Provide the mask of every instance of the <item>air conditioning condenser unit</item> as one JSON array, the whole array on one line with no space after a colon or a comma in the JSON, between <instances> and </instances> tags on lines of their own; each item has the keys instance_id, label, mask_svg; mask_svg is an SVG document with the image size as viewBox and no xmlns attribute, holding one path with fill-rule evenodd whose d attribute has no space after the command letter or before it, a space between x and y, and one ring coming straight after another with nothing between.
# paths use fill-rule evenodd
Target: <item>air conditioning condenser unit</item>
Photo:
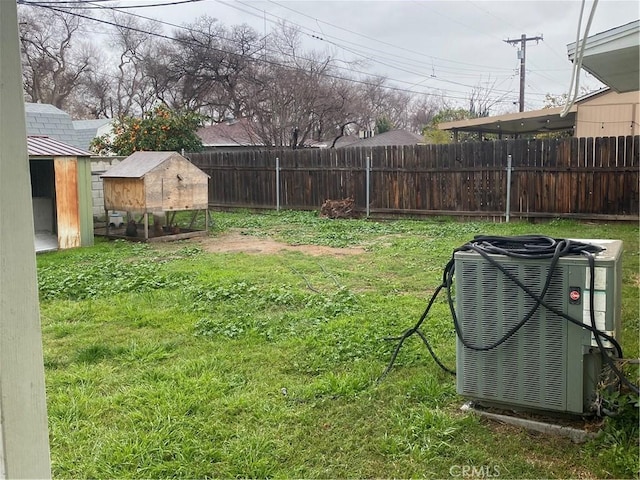
<instances>
[{"instance_id":1,"label":"air conditioning condenser unit","mask_svg":"<svg viewBox=\"0 0 640 480\"><path fill-rule=\"evenodd\" d=\"M587 257L579 254L561 257L554 268L544 300L552 309L539 305L529 320L515 333L498 346L486 351L467 348L458 337L456 354L457 374L457 392L482 405L580 414L591 413L599 384L603 376L603 358L592 332L567 320L561 313L586 325L591 325L590 295L593 295L593 315L598 329L618 340L621 329L621 266L622 242L617 240L578 240L604 248L595 255L594 290L590 291L590 269ZM458 325L466 343L475 346L490 345L519 323L536 305L536 300L499 269L476 251L458 251L454 255L456 281L454 294ZM552 261L546 258L517 258L492 253L490 258L526 286L536 295L542 293ZM603 340L605 348L612 347L611 343Z\"/></svg>"}]
</instances>

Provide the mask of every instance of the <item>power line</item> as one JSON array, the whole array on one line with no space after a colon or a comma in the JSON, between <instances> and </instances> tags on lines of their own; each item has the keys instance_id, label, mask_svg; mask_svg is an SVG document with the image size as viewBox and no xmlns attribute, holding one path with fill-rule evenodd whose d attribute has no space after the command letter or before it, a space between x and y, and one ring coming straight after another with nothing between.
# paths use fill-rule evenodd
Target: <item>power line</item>
<instances>
[{"instance_id":1,"label":"power line","mask_svg":"<svg viewBox=\"0 0 640 480\"><path fill-rule=\"evenodd\" d=\"M517 30L524 30L524 26L517 26L510 22L498 16L492 12L481 7L476 2L469 0L466 1L478 9L501 22L503 24L509 24ZM547 42L542 44L551 51L555 56L564 61L568 60L567 59L565 54L564 56L557 52L557 50L551 47L551 45ZM541 70L537 68L538 72Z\"/></svg>"},{"instance_id":2,"label":"power line","mask_svg":"<svg viewBox=\"0 0 640 480\"><path fill-rule=\"evenodd\" d=\"M188 31L205 35L206 33L189 27L178 25L137 14L129 12L121 12L121 13L167 25L177 28L184 29ZM334 68L360 74L367 76L371 76L370 72L365 72L356 70L352 67L341 67L334 64ZM466 100L469 98L446 94L440 91L439 95L444 98L448 98L456 100ZM416 83L392 78L384 77L394 82L410 85L412 89ZM425 92L417 92L408 88L404 89L399 88L398 91L406 91L407 93L427 95L433 95ZM437 79L436 80L471 88L475 88L478 86L473 86L457 82ZM103 8L119 12L119 7L105 6ZM425 74L404 70L410 73L420 76ZM236 40L221 36L220 38L233 42ZM298 56L299 59L310 61L313 59ZM463 95L467 92L454 91L452 93L457 93ZM292 56L284 52L278 52L285 55ZM512 93L509 91L504 91L501 93ZM217 50L224 52L223 48ZM267 49L265 49L272 52L275 50ZM390 65L393 69L397 67ZM225 52L229 54L234 52Z\"/></svg>"},{"instance_id":3,"label":"power line","mask_svg":"<svg viewBox=\"0 0 640 480\"><path fill-rule=\"evenodd\" d=\"M370 61L414 75L425 77L423 80L417 82L413 81L412 85L422 84L432 79L438 82L448 83L469 88L475 88L478 86L449 79L443 79L435 74L436 65L432 63L432 74L410 70L396 65L414 65L414 60L395 55L395 58L390 60L380 54L380 50L375 50L375 58L360 49L347 47L334 41L327 39L327 37L338 38L330 35L324 34L320 36L312 33L308 35L315 39L326 42L339 48ZM433 57L424 53L405 49L396 45L376 39L322 20L287 6L281 4L273 0L267 0L273 4L313 20L365 38L369 40L387 45L433 59L439 57ZM473 76L477 77L477 75L457 73L455 70L466 70L474 72L479 72L474 68L455 67L446 67L439 65L437 71L444 71L451 75L458 77ZM269 12L269 15L298 26L303 29L314 31L301 25ZM353 44L366 50L374 50L370 47L361 45L341 38L340 42ZM481 71L486 73L487 69L495 71L496 67L484 67ZM250 8L258 9L257 8L238 0L234 3L241 3ZM230 5L222 0L215 0L233 8L239 8L234 5ZM475 65L461 62L455 62L450 60L440 59L449 62L467 65ZM508 94L512 91L497 91L496 93ZM512 78L512 74L502 76L506 79ZM397 61L398 57L409 61L407 62ZM507 69L497 69L512 72L511 68ZM419 62L422 68L424 62ZM537 93L534 95L546 95ZM381 61L382 57L386 61ZM481 67L479 64L474 66Z\"/></svg>"},{"instance_id":4,"label":"power line","mask_svg":"<svg viewBox=\"0 0 640 480\"><path fill-rule=\"evenodd\" d=\"M465 101L469 100L468 92L452 91L451 89L443 90L435 88L433 92L415 91L416 83L408 81L385 77L378 77L410 86L406 88L389 85L385 85L375 81L365 79L361 80L325 72L317 73L325 77L356 84L381 88L386 90L419 95ZM194 45L188 40L174 37L157 32L150 32L140 28L124 25L69 11L64 7L60 9L47 5L41 5L41 1L36 2L30 1L25 4L47 8L65 14L73 15L93 21L137 32L188 45ZM271 65L295 71L303 69L264 58L256 58L248 55L247 61ZM127 11L121 12L122 13L193 32L208 35L207 33L188 27L173 24ZM360 74L371 77L370 73L356 70L352 67L341 67L336 64L331 67L341 70L347 70L351 73ZM227 55L237 55L237 53L216 47L210 47L214 50ZM493 104L509 104L513 102L505 100L502 98L495 100ZM119 8L111 6L100 6L103 8L119 12ZM471 86L457 82L450 81L448 82L471 88L477 88L478 86ZM84 3L98 4L98 0L88 0ZM312 59L297 56L297 58L311 61ZM511 90L502 92L509 94ZM226 39L230 41L238 41L233 39ZM509 79L505 78L501 83ZM285 52L278 52L285 55Z\"/></svg>"},{"instance_id":5,"label":"power line","mask_svg":"<svg viewBox=\"0 0 640 480\"><path fill-rule=\"evenodd\" d=\"M151 32L135 27L120 24L106 20L93 17L79 13L73 12L47 5L42 5L31 2L27 2L28 5L35 6L101 23L145 34L188 45L193 45L191 42L156 32ZM403 88L387 85L382 85L373 81L361 80L337 75L325 72L319 72L318 75L357 84L368 86L377 87L392 91L430 96L434 96L434 93L418 92ZM249 57L246 59L253 62L264 63L271 65L296 71L302 70L298 67L294 67L271 60ZM438 96L458 100L467 100L467 98L454 96L438 92ZM231 52L216 47L209 47L213 50L228 54L235 54ZM399 80L396 80L403 83L410 83ZM110 9L116 7L106 7Z\"/></svg>"},{"instance_id":6,"label":"power line","mask_svg":"<svg viewBox=\"0 0 640 480\"><path fill-rule=\"evenodd\" d=\"M36 6L59 6L66 9L87 9L108 8L110 7L98 6L91 6L92 3L114 1L112 0L78 0L68 1L60 0L56 1L36 0L18 0L18 4L22 4ZM174 1L163 3L145 4L118 6L117 8L122 9L139 8L158 7L200 2L204 0L174 0Z\"/></svg>"},{"instance_id":7,"label":"power line","mask_svg":"<svg viewBox=\"0 0 640 480\"><path fill-rule=\"evenodd\" d=\"M110 2L114 0L17 0L18 4L32 5L41 4L40 6L48 6L55 5L62 6L66 8L71 8L71 6L80 5L89 3Z\"/></svg>"},{"instance_id":8,"label":"power line","mask_svg":"<svg viewBox=\"0 0 640 480\"><path fill-rule=\"evenodd\" d=\"M397 66L399 62L395 61L396 65L380 60L380 58L373 57L359 50L348 47L334 41L330 40L324 37L339 38L331 35L326 35L321 36L314 33L303 33L314 39L328 43L360 57L378 64L420 77L424 77L424 80L417 82L410 82L412 86L423 83L432 79L435 81L470 88L477 88L477 85L472 85L452 80L443 79L423 72L418 72ZM375 41L375 39L332 24L307 15L289 7L281 6L284 8L317 21L364 37ZM302 29L314 32L313 30L269 12L269 15L297 26ZM257 17L259 14L253 14L233 4L220 0L215 0L219 3L251 14ZM366 49L371 48L359 44L342 39L340 41L353 44ZM234 1L253 9L257 10L259 9L239 0ZM392 46L395 48L402 48L389 43L380 41L378 42ZM420 52L414 52L429 58L435 58ZM498 91L495 93L510 94L511 91ZM273 4L281 5L274 1L270 0ZM377 50L376 55L380 55ZM455 63L463 63L457 62L449 61ZM270 22L275 23L271 19ZM441 66L437 68L443 69Z\"/></svg>"},{"instance_id":9,"label":"power line","mask_svg":"<svg viewBox=\"0 0 640 480\"><path fill-rule=\"evenodd\" d=\"M476 88L476 86L450 80L443 79L436 76L410 70L397 66L397 64L408 64L405 62L398 62L397 59L390 60L392 64L382 61L378 58L372 57L356 49L350 48L315 34L313 30L269 12L270 16L295 25L303 30L309 30L314 33L303 33L315 39L326 42L348 52L366 59L375 63L418 76L426 77L421 83L434 77L435 81L471 88ZM215 0L219 3L251 15L262 19L266 12L239 0L234 3L229 3L222 0ZM276 2L270 1L275 4L299 14L304 15L316 21L359 35L372 40L377 40L372 38L335 25L304 14L288 7L284 7ZM255 13L237 6L235 3L239 3L257 11L262 14ZM390 78L390 80L415 86L417 82L406 82ZM366 49L371 48L341 39L340 40L344 42L351 43ZM438 70L449 70L449 67L438 66ZM389 43L380 41L379 42L398 48L402 48ZM431 58L439 58L428 56L421 52L413 52ZM471 71L478 71L474 69L465 69L461 67L456 68ZM501 93L507 94L511 91L502 91ZM182 26L172 25L179 28L187 28ZM463 74L454 74L457 76L466 76ZM450 62L463 64L462 62L458 62L448 61ZM268 20L272 23L277 23L273 20ZM506 77L511 79L511 74ZM108 8L117 9L113 7L104 7ZM366 72L358 72L361 73L370 74ZM348 70L354 71L350 67ZM339 38L332 36L328 35L333 38ZM469 66L474 64L465 64ZM379 55L379 51L375 52ZM159 22L158 20L150 19Z\"/></svg>"},{"instance_id":10,"label":"power line","mask_svg":"<svg viewBox=\"0 0 640 480\"><path fill-rule=\"evenodd\" d=\"M509 25L518 30L524 30L523 25L516 25L512 22L507 20L480 6L475 1L467 0L471 5L488 15L498 20L503 25ZM540 72L561 71L566 71L563 69L556 69L554 70L541 68L537 63L529 61L530 65L536 68L531 72L538 74L543 78L553 83L558 83L558 80L547 76L541 75ZM549 42L543 42L543 46L552 52L555 56L563 61L567 61L566 55L561 55L556 49L552 48Z\"/></svg>"},{"instance_id":11,"label":"power line","mask_svg":"<svg viewBox=\"0 0 640 480\"><path fill-rule=\"evenodd\" d=\"M329 22L324 21L300 11L284 5L273 0L268 0L269 2L282 8L288 10L315 21L363 38L367 40L386 45L399 50L405 53L412 53L431 60L435 60L462 65L472 66L478 68L470 69L464 68L464 70L481 71L485 71L489 69L495 70L496 67L456 61L440 57L433 56L420 51L413 50L402 46L397 45L354 31ZM342 38L326 34L323 34L324 37L330 37L342 42L349 43L356 46L375 51L377 54L379 51L370 47L352 42ZM309 29L288 19L270 13L270 15L298 26L307 29ZM240 0L236 0L235 3L241 3L251 8L258 9ZM215 0L221 3L225 3L220 0ZM454 67L445 67L449 69ZM502 68L497 68L499 71ZM439 68L446 68L441 66Z\"/></svg>"}]
</instances>

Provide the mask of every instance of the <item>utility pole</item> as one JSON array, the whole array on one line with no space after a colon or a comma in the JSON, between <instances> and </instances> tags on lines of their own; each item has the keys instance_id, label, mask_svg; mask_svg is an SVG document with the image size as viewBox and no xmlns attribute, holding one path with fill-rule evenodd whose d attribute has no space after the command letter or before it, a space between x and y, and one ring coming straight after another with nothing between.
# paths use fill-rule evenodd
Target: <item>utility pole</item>
<instances>
[{"instance_id":1,"label":"utility pole","mask_svg":"<svg viewBox=\"0 0 640 480\"><path fill-rule=\"evenodd\" d=\"M515 44L520 43L521 47L518 53L518 57L520 60L520 86L519 107L519 111L523 113L524 109L525 75L526 53L526 43L529 41L536 41L536 44L543 39L542 35L534 37L527 37L526 34L522 34L520 39L509 40L511 39L504 40L505 43L511 44Z\"/></svg>"}]
</instances>

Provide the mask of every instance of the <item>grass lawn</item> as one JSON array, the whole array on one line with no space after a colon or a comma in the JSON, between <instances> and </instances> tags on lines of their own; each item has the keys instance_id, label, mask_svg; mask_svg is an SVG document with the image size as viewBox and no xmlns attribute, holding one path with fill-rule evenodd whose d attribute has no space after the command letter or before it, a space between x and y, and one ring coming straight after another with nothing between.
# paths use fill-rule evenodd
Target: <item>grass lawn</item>
<instances>
[{"instance_id":1,"label":"grass lawn","mask_svg":"<svg viewBox=\"0 0 640 480\"><path fill-rule=\"evenodd\" d=\"M605 421L601 438L579 446L564 438L550 437L490 422L459 410L464 400L456 395L454 378L437 367L417 337L406 342L391 373L380 383L375 382L386 366L396 343L382 340L415 324L437 284L453 249L479 234L508 235L531 233L574 238L613 238L625 241L622 345L626 357L638 357L639 230L635 225L584 224L570 221L499 224L442 220L376 222L363 220L335 221L318 218L314 212L284 212L267 214L215 213L211 244L232 228L248 236L274 239L288 244L362 248L361 253L313 255L297 250L272 253L238 252L207 252L206 243L194 240L161 245L98 241L94 247L38 255L38 265L52 463L55 478L227 478L231 477L320 478L458 477L465 465L504 478L636 478L638 474L638 410ZM455 365L455 337L446 301L442 295L425 323L425 330L444 363Z\"/></svg>"}]
</instances>

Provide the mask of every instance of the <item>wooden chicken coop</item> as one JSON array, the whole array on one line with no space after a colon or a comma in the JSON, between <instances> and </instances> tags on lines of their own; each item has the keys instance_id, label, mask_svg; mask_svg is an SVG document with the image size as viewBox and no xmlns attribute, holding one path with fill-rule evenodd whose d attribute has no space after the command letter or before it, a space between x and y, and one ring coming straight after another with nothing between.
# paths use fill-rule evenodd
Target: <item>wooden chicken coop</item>
<instances>
[{"instance_id":1,"label":"wooden chicken coop","mask_svg":"<svg viewBox=\"0 0 640 480\"><path fill-rule=\"evenodd\" d=\"M106 237L150 241L167 241L207 235L209 225L208 204L208 184L209 176L177 152L159 151L143 151L134 153L102 174L105 211L107 218L105 230ZM189 225L185 227L183 215L179 226L176 220L176 212L191 212ZM195 227L198 214L204 215L204 231ZM115 223L109 221L115 214L123 220Z\"/></svg>"}]
</instances>

